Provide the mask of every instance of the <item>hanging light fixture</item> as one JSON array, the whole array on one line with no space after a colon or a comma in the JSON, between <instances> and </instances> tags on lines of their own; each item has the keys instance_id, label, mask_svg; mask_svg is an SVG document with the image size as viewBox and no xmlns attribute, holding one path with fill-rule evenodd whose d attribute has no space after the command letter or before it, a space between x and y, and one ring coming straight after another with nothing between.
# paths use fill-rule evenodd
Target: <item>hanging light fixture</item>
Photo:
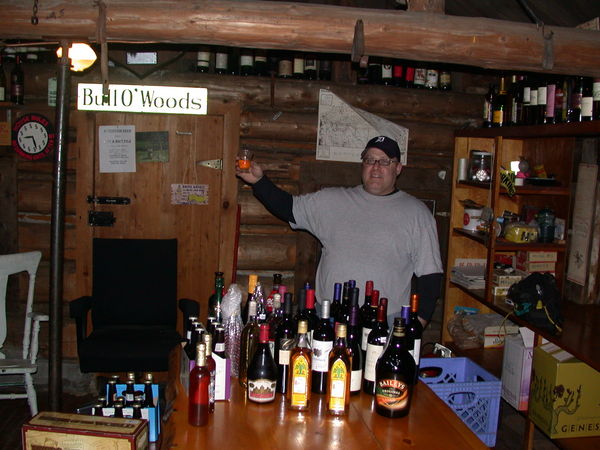
<instances>
[{"instance_id":1,"label":"hanging light fixture","mask_svg":"<svg viewBox=\"0 0 600 450\"><path fill-rule=\"evenodd\" d=\"M93 65L97 58L96 54L92 48L88 44L82 43L73 43L68 51L68 56L71 60L71 71L80 72L85 70ZM62 47L59 47L57 51L57 55L60 59L62 56Z\"/></svg>"}]
</instances>

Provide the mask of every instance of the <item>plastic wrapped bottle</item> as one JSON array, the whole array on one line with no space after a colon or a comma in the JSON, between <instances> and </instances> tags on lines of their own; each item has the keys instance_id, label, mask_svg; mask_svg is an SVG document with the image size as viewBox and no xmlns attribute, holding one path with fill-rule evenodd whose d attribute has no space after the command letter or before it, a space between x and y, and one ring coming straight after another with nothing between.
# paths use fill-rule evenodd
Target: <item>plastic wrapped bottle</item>
<instances>
[{"instance_id":1,"label":"plastic wrapped bottle","mask_svg":"<svg viewBox=\"0 0 600 450\"><path fill-rule=\"evenodd\" d=\"M231 361L231 374L236 377L239 376L240 346L240 339L243 326L241 315L241 306L242 292L237 284L231 284L223 299L222 309L223 311L223 324L225 331L225 352Z\"/></svg>"}]
</instances>

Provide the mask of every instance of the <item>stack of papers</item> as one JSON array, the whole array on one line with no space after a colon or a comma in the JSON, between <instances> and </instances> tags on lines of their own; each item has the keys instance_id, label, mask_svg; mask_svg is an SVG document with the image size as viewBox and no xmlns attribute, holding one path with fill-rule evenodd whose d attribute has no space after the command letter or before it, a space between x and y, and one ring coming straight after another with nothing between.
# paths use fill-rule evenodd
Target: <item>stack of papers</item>
<instances>
[{"instance_id":1,"label":"stack of papers","mask_svg":"<svg viewBox=\"0 0 600 450\"><path fill-rule=\"evenodd\" d=\"M457 266L452 269L451 274L451 281L468 289L485 289L485 265L470 265L468 266Z\"/></svg>"}]
</instances>

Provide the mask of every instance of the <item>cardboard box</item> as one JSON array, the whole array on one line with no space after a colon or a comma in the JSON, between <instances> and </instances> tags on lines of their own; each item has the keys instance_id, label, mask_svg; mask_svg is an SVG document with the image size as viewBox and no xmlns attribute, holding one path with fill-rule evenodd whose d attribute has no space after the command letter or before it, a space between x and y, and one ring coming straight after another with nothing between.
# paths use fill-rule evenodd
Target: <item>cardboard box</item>
<instances>
[{"instance_id":1,"label":"cardboard box","mask_svg":"<svg viewBox=\"0 0 600 450\"><path fill-rule=\"evenodd\" d=\"M520 263L517 261L516 265L517 269L530 273L539 272L549 272L554 273L556 269L556 262L526 262Z\"/></svg>"},{"instance_id":2,"label":"cardboard box","mask_svg":"<svg viewBox=\"0 0 600 450\"><path fill-rule=\"evenodd\" d=\"M600 373L552 343L548 343L535 348L533 354L533 366L529 404L529 417L535 424L551 438L558 438L592 436L600 436Z\"/></svg>"},{"instance_id":3,"label":"cardboard box","mask_svg":"<svg viewBox=\"0 0 600 450\"><path fill-rule=\"evenodd\" d=\"M510 287L511 285L520 281L526 276L526 273L519 270L515 270L515 271L509 274L501 269L495 269L493 273L492 279L493 283L500 287Z\"/></svg>"},{"instance_id":4,"label":"cardboard box","mask_svg":"<svg viewBox=\"0 0 600 450\"><path fill-rule=\"evenodd\" d=\"M558 253L555 251L518 251L516 256L517 258L517 262L558 262Z\"/></svg>"},{"instance_id":5,"label":"cardboard box","mask_svg":"<svg viewBox=\"0 0 600 450\"><path fill-rule=\"evenodd\" d=\"M510 286L493 286L492 289L492 295L495 297L505 297L508 293Z\"/></svg>"},{"instance_id":6,"label":"cardboard box","mask_svg":"<svg viewBox=\"0 0 600 450\"><path fill-rule=\"evenodd\" d=\"M114 418L52 412L41 412L25 423L22 428L22 435L23 449L27 450L42 449L69 449L88 450L104 448L119 450L148 449L148 426L146 420Z\"/></svg>"},{"instance_id":7,"label":"cardboard box","mask_svg":"<svg viewBox=\"0 0 600 450\"><path fill-rule=\"evenodd\" d=\"M154 408L142 408L142 418L148 420L149 427L148 432L150 442L156 442L160 434L160 421L159 392L159 387L157 383L152 385L153 400ZM126 397L125 391L126 387L126 384L117 384L116 386L117 396ZM103 415L108 416L114 414L114 408L110 407L103 408ZM125 417L130 416L133 412L133 408L123 408L123 413ZM134 391L144 391L144 384L135 383L134 386ZM108 385L106 388L108 395Z\"/></svg>"},{"instance_id":8,"label":"cardboard box","mask_svg":"<svg viewBox=\"0 0 600 450\"><path fill-rule=\"evenodd\" d=\"M511 323L499 326L489 326L484 329L484 348L501 348L504 346L505 336L518 333L518 327L514 325L510 322Z\"/></svg>"},{"instance_id":9,"label":"cardboard box","mask_svg":"<svg viewBox=\"0 0 600 450\"><path fill-rule=\"evenodd\" d=\"M533 354L534 338L534 333L525 327L521 327L518 334L510 335L506 337L504 348L502 371L502 398L515 408L524 412L528 408L530 380Z\"/></svg>"}]
</instances>

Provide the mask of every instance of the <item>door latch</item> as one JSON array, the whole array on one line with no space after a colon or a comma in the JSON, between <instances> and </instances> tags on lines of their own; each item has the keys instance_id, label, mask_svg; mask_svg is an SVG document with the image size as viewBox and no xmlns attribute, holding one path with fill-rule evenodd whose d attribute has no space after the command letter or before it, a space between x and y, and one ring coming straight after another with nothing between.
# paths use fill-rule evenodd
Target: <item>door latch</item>
<instances>
[{"instance_id":1,"label":"door latch","mask_svg":"<svg viewBox=\"0 0 600 450\"><path fill-rule=\"evenodd\" d=\"M124 197L94 196L88 195L87 200L88 203L104 204L127 205L131 203L130 198Z\"/></svg>"},{"instance_id":2,"label":"door latch","mask_svg":"<svg viewBox=\"0 0 600 450\"><path fill-rule=\"evenodd\" d=\"M113 213L109 211L96 211L90 210L88 213L88 224L91 226L103 226L101 227L113 226L116 220Z\"/></svg>"},{"instance_id":3,"label":"door latch","mask_svg":"<svg viewBox=\"0 0 600 450\"><path fill-rule=\"evenodd\" d=\"M223 163L222 159L212 159L214 160L209 160L197 161L196 164L202 166L215 169L222 170L223 166Z\"/></svg>"}]
</instances>

